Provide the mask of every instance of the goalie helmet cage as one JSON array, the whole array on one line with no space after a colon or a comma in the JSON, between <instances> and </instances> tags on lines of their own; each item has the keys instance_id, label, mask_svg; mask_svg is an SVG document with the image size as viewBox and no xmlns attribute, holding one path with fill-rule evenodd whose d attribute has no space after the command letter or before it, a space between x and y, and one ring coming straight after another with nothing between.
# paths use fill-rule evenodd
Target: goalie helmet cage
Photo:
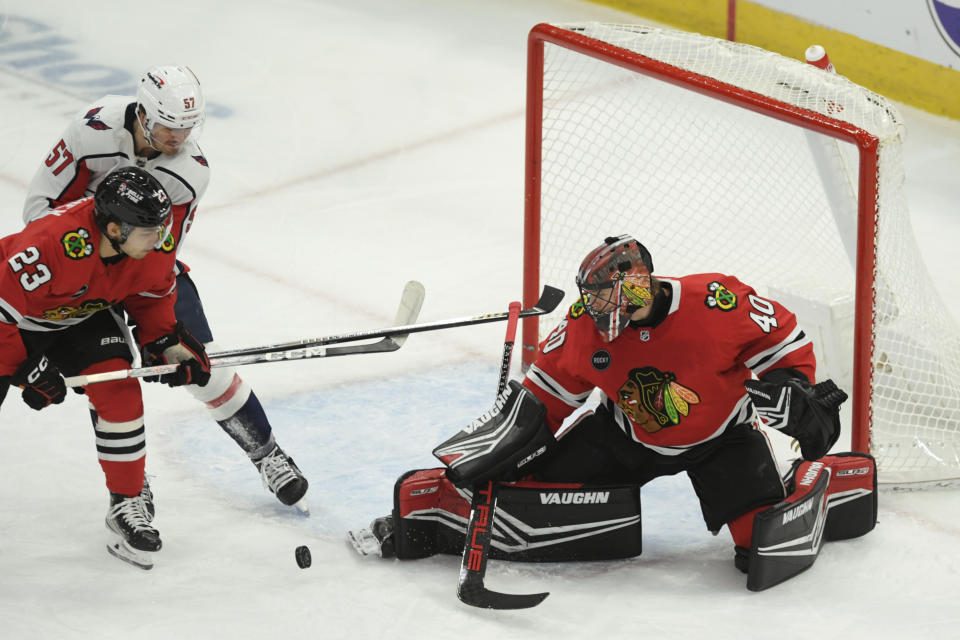
<instances>
[{"instance_id":1,"label":"goalie helmet cage","mask_svg":"<svg viewBox=\"0 0 960 640\"><path fill-rule=\"evenodd\" d=\"M836 74L755 47L695 34L645 26L590 24L535 26L528 37L528 64L524 246L524 304L533 303L543 282L572 291L555 314L525 320L522 351L525 366L535 357L537 345L560 320L577 295L571 284L581 258L605 236L629 232L651 249L658 276L719 272L734 275L791 309L815 342L819 378L831 377L853 397L843 417L854 450L875 454L881 482L901 484L960 478L960 340L957 327L937 295L915 244L903 191L902 119L892 103ZM694 298L705 292L683 292Z\"/></svg>"}]
</instances>

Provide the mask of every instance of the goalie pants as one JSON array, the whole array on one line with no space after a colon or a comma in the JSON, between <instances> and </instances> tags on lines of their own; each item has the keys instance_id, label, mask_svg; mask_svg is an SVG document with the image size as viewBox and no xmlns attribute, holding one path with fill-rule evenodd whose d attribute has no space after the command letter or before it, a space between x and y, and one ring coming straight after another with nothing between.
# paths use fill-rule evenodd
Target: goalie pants
<instances>
[{"instance_id":1,"label":"goalie pants","mask_svg":"<svg viewBox=\"0 0 960 640\"><path fill-rule=\"evenodd\" d=\"M675 456L662 455L628 439L603 409L588 415L531 465L531 474L523 482L501 484L492 530L491 557L532 561L593 560L633 557L641 553L641 536L639 487L660 476L686 472L697 494L708 529L716 533L725 524L751 512L781 502L787 493L765 434L749 425L735 425L717 438ZM452 485L441 468L408 472L397 481L394 494L395 549L398 558L419 558L439 553L461 554L470 502L469 493Z\"/></svg>"},{"instance_id":2,"label":"goalie pants","mask_svg":"<svg viewBox=\"0 0 960 640\"><path fill-rule=\"evenodd\" d=\"M90 385L85 388L91 410L95 434L98 457L109 491L129 496L137 495L142 490L145 458L145 434L142 397L138 381L133 378L105 383ZM60 331L40 332L20 332L29 356L43 353L66 376L96 373L129 367L133 360L132 337L122 318L111 309L95 313L83 322Z\"/></svg>"},{"instance_id":3,"label":"goalie pants","mask_svg":"<svg viewBox=\"0 0 960 640\"><path fill-rule=\"evenodd\" d=\"M726 523L751 510L777 503L787 495L772 450L765 434L750 424L733 425L718 437L673 456L661 454L631 440L601 405L595 413L586 416L538 460L531 464L533 477L538 480L558 482L587 482L597 484L614 484L629 483L641 486L658 477L686 472L699 499L702 514L708 530L715 533Z\"/></svg>"}]
</instances>

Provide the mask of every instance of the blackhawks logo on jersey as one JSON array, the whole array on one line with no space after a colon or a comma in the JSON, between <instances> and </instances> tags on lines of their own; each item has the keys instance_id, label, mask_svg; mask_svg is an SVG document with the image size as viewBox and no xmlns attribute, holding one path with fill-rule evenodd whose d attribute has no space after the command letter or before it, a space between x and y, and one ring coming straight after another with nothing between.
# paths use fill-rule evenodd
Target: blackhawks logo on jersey
<instances>
[{"instance_id":1,"label":"blackhawks logo on jersey","mask_svg":"<svg viewBox=\"0 0 960 640\"><path fill-rule=\"evenodd\" d=\"M44 319L51 321L59 321L74 318L84 318L111 307L112 303L103 299L87 300L77 306L62 305L54 308L45 310L43 314Z\"/></svg>"},{"instance_id":2,"label":"blackhawks logo on jersey","mask_svg":"<svg viewBox=\"0 0 960 640\"><path fill-rule=\"evenodd\" d=\"M719 282L715 281L709 284L707 288L710 293L705 297L705 304L711 308L717 308L723 311L731 311L737 307L737 299L736 295Z\"/></svg>"},{"instance_id":3,"label":"blackhawks logo on jersey","mask_svg":"<svg viewBox=\"0 0 960 640\"><path fill-rule=\"evenodd\" d=\"M66 256L72 259L77 260L85 258L93 254L94 250L93 244L89 242L90 233L84 228L79 228L75 231L70 231L63 235L61 240Z\"/></svg>"},{"instance_id":4,"label":"blackhawks logo on jersey","mask_svg":"<svg viewBox=\"0 0 960 640\"><path fill-rule=\"evenodd\" d=\"M581 317L585 312L586 309L585 306L586 295L584 295L575 302L570 308L570 317L574 319Z\"/></svg>"},{"instance_id":5,"label":"blackhawks logo on jersey","mask_svg":"<svg viewBox=\"0 0 960 640\"><path fill-rule=\"evenodd\" d=\"M663 428L678 425L683 417L689 414L691 406L700 403L700 397L695 391L678 383L674 374L670 372L662 372L652 367L644 367L631 370L628 375L628 379L618 390L617 405L623 410L633 423L649 433L655 433Z\"/></svg>"},{"instance_id":6,"label":"blackhawks logo on jersey","mask_svg":"<svg viewBox=\"0 0 960 640\"><path fill-rule=\"evenodd\" d=\"M176 246L176 241L172 232L166 236L160 247L160 249L165 253L170 253L175 250Z\"/></svg>"}]
</instances>

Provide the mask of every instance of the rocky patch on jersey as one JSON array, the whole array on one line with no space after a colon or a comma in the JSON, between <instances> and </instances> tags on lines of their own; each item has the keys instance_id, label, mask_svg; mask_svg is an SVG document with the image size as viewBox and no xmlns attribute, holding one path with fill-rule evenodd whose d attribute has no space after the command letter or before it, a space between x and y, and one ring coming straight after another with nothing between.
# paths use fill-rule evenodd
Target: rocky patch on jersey
<instances>
[{"instance_id":1,"label":"rocky patch on jersey","mask_svg":"<svg viewBox=\"0 0 960 640\"><path fill-rule=\"evenodd\" d=\"M61 243L67 257L76 260L85 258L93 254L94 250L93 244L88 241L90 236L89 231L83 228L78 228L77 230L68 232L62 236Z\"/></svg>"},{"instance_id":2,"label":"rocky patch on jersey","mask_svg":"<svg viewBox=\"0 0 960 640\"><path fill-rule=\"evenodd\" d=\"M605 350L598 350L591 355L591 364L595 370L602 371L608 368L611 362L611 356L609 352Z\"/></svg>"},{"instance_id":3,"label":"rocky patch on jersey","mask_svg":"<svg viewBox=\"0 0 960 640\"><path fill-rule=\"evenodd\" d=\"M87 112L83 117L87 120L86 125L96 130L108 130L112 128L99 119L98 115L102 108L103 107L96 107Z\"/></svg>"},{"instance_id":4,"label":"rocky patch on jersey","mask_svg":"<svg viewBox=\"0 0 960 640\"><path fill-rule=\"evenodd\" d=\"M700 403L699 395L693 390L678 383L674 374L670 372L662 372L652 366L632 369L628 375L628 379L618 390L617 404L634 424L648 433L654 433L664 428L679 424L682 418L689 415L691 406Z\"/></svg>"},{"instance_id":5,"label":"rocky patch on jersey","mask_svg":"<svg viewBox=\"0 0 960 640\"><path fill-rule=\"evenodd\" d=\"M113 303L103 299L87 300L78 306L63 305L50 309L44 310L43 315L44 319L51 321L61 321L67 319L84 318L111 307Z\"/></svg>"},{"instance_id":6,"label":"rocky patch on jersey","mask_svg":"<svg viewBox=\"0 0 960 640\"><path fill-rule=\"evenodd\" d=\"M705 301L706 306L713 308L717 308L723 311L731 311L737 307L737 296L718 281L710 282L707 288L710 293L706 296Z\"/></svg>"}]
</instances>

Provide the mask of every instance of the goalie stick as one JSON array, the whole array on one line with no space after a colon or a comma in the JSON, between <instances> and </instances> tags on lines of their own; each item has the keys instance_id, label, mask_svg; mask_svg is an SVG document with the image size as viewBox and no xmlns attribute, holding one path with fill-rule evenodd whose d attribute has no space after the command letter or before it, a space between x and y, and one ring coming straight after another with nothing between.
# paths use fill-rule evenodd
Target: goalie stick
<instances>
[{"instance_id":1,"label":"goalie stick","mask_svg":"<svg viewBox=\"0 0 960 640\"><path fill-rule=\"evenodd\" d=\"M332 357L366 353L384 353L398 350L406 340L408 334L393 334L373 343L335 347L311 346L264 352L254 348L253 353L246 353L242 350L210 354L210 364L211 368L323 357ZM95 374L65 377L64 381L67 386L76 387L132 377L143 377L171 373L177 369L178 364L159 365L106 372ZM421 309L425 293L422 284L416 281L410 281L405 286L395 320L396 324L409 324L415 322Z\"/></svg>"},{"instance_id":2,"label":"goalie stick","mask_svg":"<svg viewBox=\"0 0 960 640\"><path fill-rule=\"evenodd\" d=\"M480 608L501 609L521 609L536 606L547 597L550 593L524 594L510 594L493 591L483 586L496 507L498 484L489 480L485 486L473 487L470 516L465 534L465 541L459 576L457 597L466 604ZM519 302L512 302L510 307L497 393L501 395L507 384L512 353L518 321L521 314Z\"/></svg>"}]
</instances>

